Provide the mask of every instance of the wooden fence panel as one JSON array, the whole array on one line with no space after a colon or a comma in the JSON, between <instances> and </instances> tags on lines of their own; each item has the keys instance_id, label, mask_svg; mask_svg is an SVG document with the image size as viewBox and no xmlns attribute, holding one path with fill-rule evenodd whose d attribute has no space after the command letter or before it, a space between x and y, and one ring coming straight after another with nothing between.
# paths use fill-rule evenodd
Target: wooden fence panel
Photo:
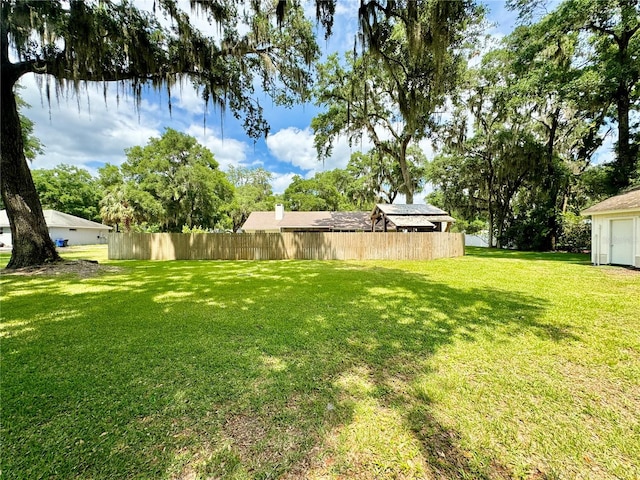
<instances>
[{"instance_id":1,"label":"wooden fence panel","mask_svg":"<svg viewBox=\"0 0 640 480\"><path fill-rule=\"evenodd\" d=\"M121 260L133 259L138 260L253 260L305 259L320 260L426 260L464 255L464 235L457 233L430 232L426 233L369 232L347 233L297 232L284 233L202 234L160 233L156 234L134 233L111 233L108 238L108 259Z\"/></svg>"}]
</instances>

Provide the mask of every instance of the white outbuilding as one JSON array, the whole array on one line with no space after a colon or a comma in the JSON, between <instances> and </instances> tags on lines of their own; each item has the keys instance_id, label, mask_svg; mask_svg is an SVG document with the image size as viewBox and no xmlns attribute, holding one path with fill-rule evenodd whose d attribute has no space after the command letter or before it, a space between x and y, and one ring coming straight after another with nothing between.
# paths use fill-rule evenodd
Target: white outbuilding
<instances>
[{"instance_id":1,"label":"white outbuilding","mask_svg":"<svg viewBox=\"0 0 640 480\"><path fill-rule=\"evenodd\" d=\"M609 198L581 212L585 216L592 216L592 230L591 241L592 261L595 265L610 264L632 266L640 268L640 188Z\"/></svg>"},{"instance_id":2,"label":"white outbuilding","mask_svg":"<svg viewBox=\"0 0 640 480\"><path fill-rule=\"evenodd\" d=\"M106 243L106 236L113 227L54 210L44 210L44 216L49 232L51 238L57 246L102 244ZM6 246L12 245L12 236L9 222L6 210L0 210L0 242Z\"/></svg>"}]
</instances>

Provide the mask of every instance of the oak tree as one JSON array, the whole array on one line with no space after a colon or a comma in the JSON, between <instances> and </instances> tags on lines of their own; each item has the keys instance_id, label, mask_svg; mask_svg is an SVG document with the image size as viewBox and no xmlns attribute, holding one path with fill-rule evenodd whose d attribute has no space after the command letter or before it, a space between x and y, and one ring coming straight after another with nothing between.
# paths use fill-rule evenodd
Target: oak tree
<instances>
[{"instance_id":1,"label":"oak tree","mask_svg":"<svg viewBox=\"0 0 640 480\"><path fill-rule=\"evenodd\" d=\"M466 60L464 53L465 42L474 37L474 27L481 20L482 11L470 1L414 0L386 2L372 0L361 2L360 12L363 44L366 48L360 56L349 57L343 62L334 54L318 70L318 86L316 90L316 104L327 109L312 120L318 157L322 160L331 154L333 144L338 136L346 135L351 143L367 136L381 155L388 155L398 164L403 180L401 192L405 194L407 203L413 203L414 183L407 160L407 149L431 133L438 119L438 110L444 107L447 97L453 93Z\"/></svg>"},{"instance_id":2,"label":"oak tree","mask_svg":"<svg viewBox=\"0 0 640 480\"><path fill-rule=\"evenodd\" d=\"M218 227L226 220L223 207L231 201L235 192L210 151L197 142L195 138L172 129L166 129L161 138L151 138L145 147L136 146L126 150L127 159L121 167L124 183L124 191L129 204L139 221L158 226L161 231L180 232L184 226L191 227L198 226L209 230Z\"/></svg>"}]
</instances>

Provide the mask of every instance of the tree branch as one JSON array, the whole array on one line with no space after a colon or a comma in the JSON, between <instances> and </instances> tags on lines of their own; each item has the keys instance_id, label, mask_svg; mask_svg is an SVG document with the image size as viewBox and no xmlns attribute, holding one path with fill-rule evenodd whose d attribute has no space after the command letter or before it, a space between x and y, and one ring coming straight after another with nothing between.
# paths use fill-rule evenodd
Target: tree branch
<instances>
[{"instance_id":1,"label":"tree branch","mask_svg":"<svg viewBox=\"0 0 640 480\"><path fill-rule=\"evenodd\" d=\"M587 26L587 27L597 31L611 36L619 43L620 39L614 31L603 27L594 23L595 22L589 22Z\"/></svg>"}]
</instances>

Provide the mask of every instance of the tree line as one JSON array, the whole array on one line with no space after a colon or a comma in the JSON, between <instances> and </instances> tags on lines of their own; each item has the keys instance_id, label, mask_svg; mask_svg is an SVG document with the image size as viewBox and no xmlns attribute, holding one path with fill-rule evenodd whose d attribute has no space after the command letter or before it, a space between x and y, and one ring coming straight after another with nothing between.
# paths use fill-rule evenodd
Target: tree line
<instances>
[{"instance_id":1,"label":"tree line","mask_svg":"<svg viewBox=\"0 0 640 480\"><path fill-rule=\"evenodd\" d=\"M118 231L175 232L210 231L238 231L252 211L273 211L276 203L282 203L288 211L339 211L372 210L376 202L392 203L400 191L403 176L389 157L378 158L374 152L353 154L346 168L319 172L309 179L296 174L283 194L273 194L271 183L275 175L263 168L231 166L223 172L213 154L190 135L167 128L159 138L150 138L146 146L135 146L125 151L126 159L121 166L109 164L99 168L96 177L84 168L63 164L50 169L34 169L31 174L43 207L56 210L113 226ZM426 157L416 148L411 148L407 157L413 173L423 185Z\"/></svg>"},{"instance_id":2,"label":"tree line","mask_svg":"<svg viewBox=\"0 0 640 480\"><path fill-rule=\"evenodd\" d=\"M520 11L523 23L481 58L477 67L469 69L463 77L453 120L449 122L442 136L443 149L430 166L429 176L437 188L431 198L467 221L478 219L487 222L490 245L542 250L569 246L572 232L582 229L579 212L594 202L622 191L640 182L639 144L640 130L638 78L640 74L640 8L637 0L604 1L564 0L551 12L533 22L535 10L542 2L512 0L511 6ZM594 164L594 154L608 137L615 143L615 158L606 163Z\"/></svg>"},{"instance_id":3,"label":"tree line","mask_svg":"<svg viewBox=\"0 0 640 480\"><path fill-rule=\"evenodd\" d=\"M401 189L409 204L425 179L434 189L427 201L450 211L460 221L458 227L469 231L486 230L490 246L537 250L588 248L589 228L578 214L594 202L640 183L640 102L640 3L636 0L565 0L547 14L544 0L510 0L509 7L519 12L520 25L500 42L483 49L479 32L487 25L479 8L454 11L461 6L452 4L445 33L429 22L428 7L417 26L402 16L374 24L376 43L361 53L355 50L342 61L335 55L319 66L315 101L326 109L312 121L319 158L327 158L338 135L346 135L353 143L365 136L373 143L375 154L391 156L401 173ZM405 159L407 150L425 138L430 139L438 154L419 171L412 171ZM594 153L608 141L614 143L614 159L595 165ZM447 37L445 52L435 47L438 33ZM411 42L416 28L421 28L421 42Z\"/></svg>"},{"instance_id":4,"label":"tree line","mask_svg":"<svg viewBox=\"0 0 640 480\"><path fill-rule=\"evenodd\" d=\"M44 208L51 208L83 218L108 224L120 231L174 232L198 230L206 231L223 230L237 230L247 218L249 207L272 209L275 201L270 184L272 174L261 168L231 167L224 173L211 152L193 137L172 129L167 129L159 138L150 138L146 146L136 146L126 150L126 159L121 166L107 164L99 168L96 177L84 168L68 165L60 165L50 169L34 169L32 173L35 186Z\"/></svg>"}]
</instances>

